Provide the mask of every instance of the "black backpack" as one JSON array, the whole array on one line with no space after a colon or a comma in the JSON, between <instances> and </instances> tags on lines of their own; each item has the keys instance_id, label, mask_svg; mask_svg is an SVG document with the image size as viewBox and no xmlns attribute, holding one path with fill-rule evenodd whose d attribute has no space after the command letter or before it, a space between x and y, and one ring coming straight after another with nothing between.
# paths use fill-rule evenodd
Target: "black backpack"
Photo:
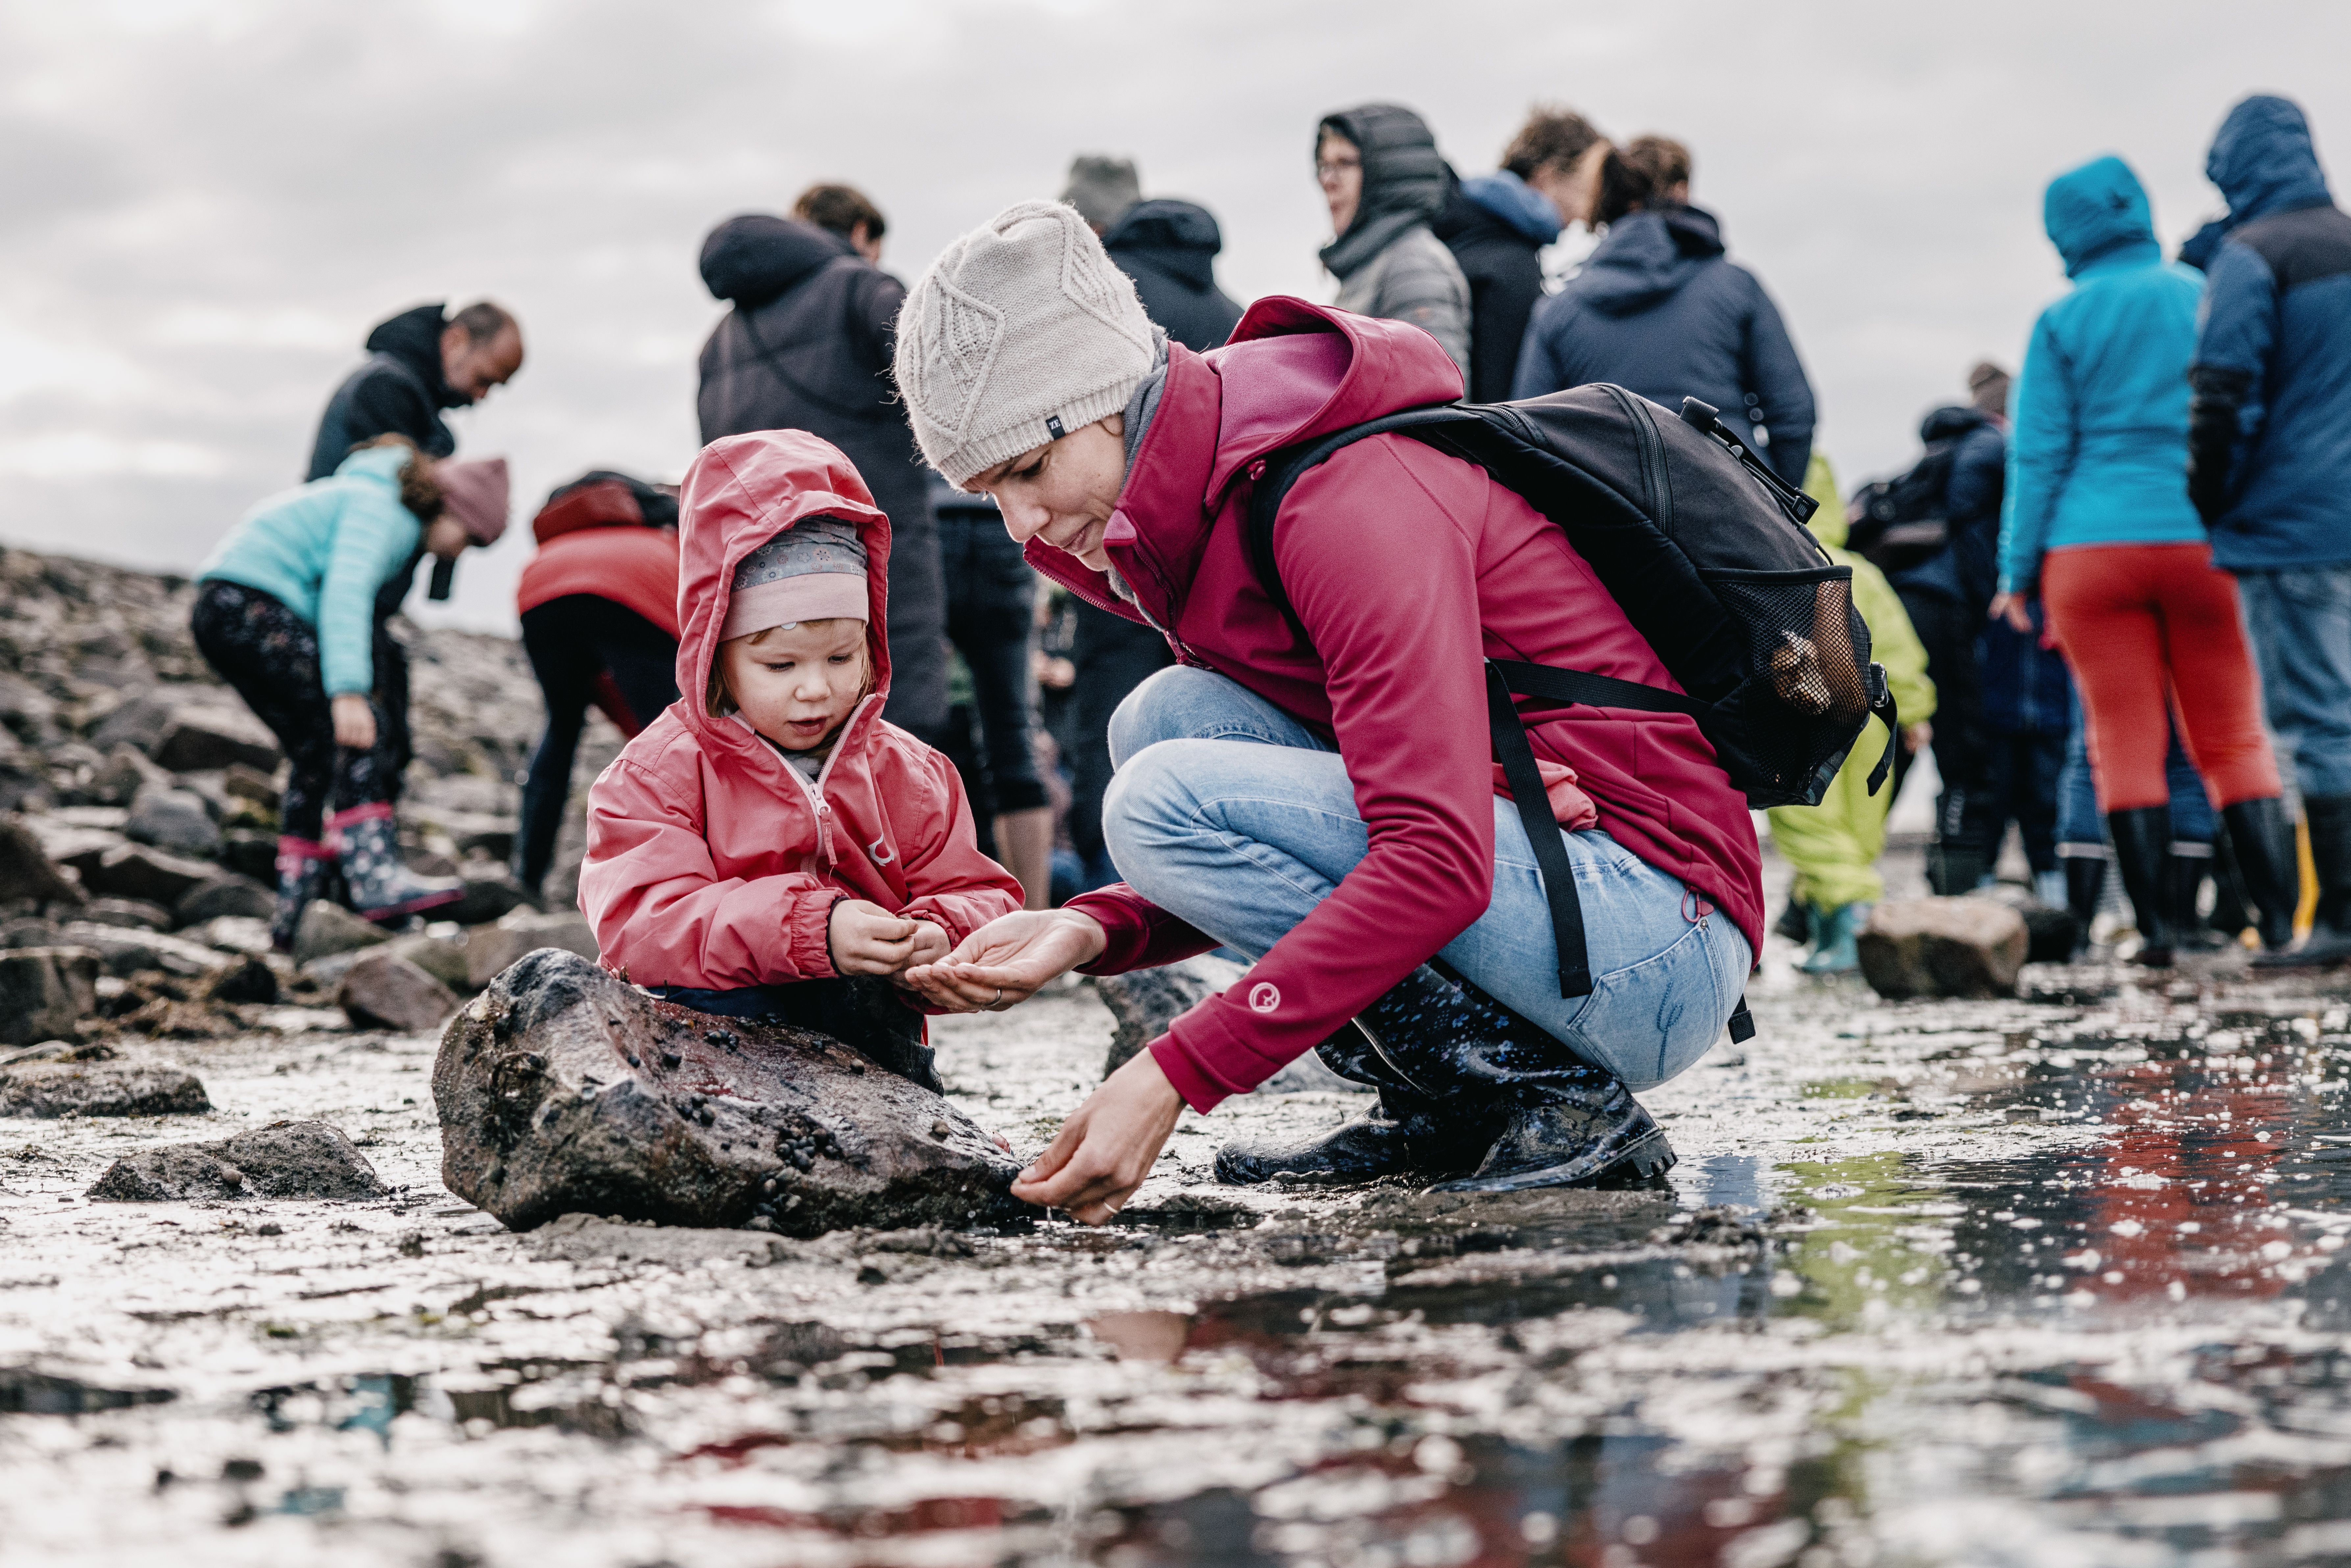
<instances>
[{"instance_id":1,"label":"black backpack","mask_svg":"<svg viewBox=\"0 0 2351 1568\"><path fill-rule=\"evenodd\" d=\"M1560 956L1562 996L1588 995L1592 983L1572 873L1512 694L1537 699L1535 711L1576 704L1692 716L1752 808L1818 804L1870 715L1897 727L1883 669L1871 662L1869 635L1851 601L1851 568L1833 563L1803 525L1817 504L1778 476L1701 401L1686 398L1680 419L1619 386L1600 383L1503 404L1452 403L1398 412L1273 454L1249 497L1249 544L1255 573L1303 645L1311 645L1278 575L1272 546L1280 506L1298 476L1353 442L1388 433L1406 435L1481 467L1559 525L1687 695L1600 674L1510 660L1487 660L1489 729L1543 877ZM1883 783L1896 749L1892 738L1869 781L1873 794ZM1735 1040L1752 1032L1743 1005L1731 1022Z\"/></svg>"},{"instance_id":2,"label":"black backpack","mask_svg":"<svg viewBox=\"0 0 2351 1568\"><path fill-rule=\"evenodd\" d=\"M1903 475L1865 485L1855 494L1848 508L1849 530L1846 547L1887 573L1897 573L1925 563L1950 545L1948 496L1959 442L1955 438L1928 443L1921 458Z\"/></svg>"}]
</instances>

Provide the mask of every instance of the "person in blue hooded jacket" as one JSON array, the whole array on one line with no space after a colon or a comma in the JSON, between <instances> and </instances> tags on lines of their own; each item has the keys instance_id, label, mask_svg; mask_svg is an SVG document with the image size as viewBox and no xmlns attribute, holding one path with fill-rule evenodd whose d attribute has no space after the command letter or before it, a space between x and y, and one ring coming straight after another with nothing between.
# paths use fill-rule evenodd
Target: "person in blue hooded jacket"
<instances>
[{"instance_id":1,"label":"person in blue hooded jacket","mask_svg":"<svg viewBox=\"0 0 2351 1568\"><path fill-rule=\"evenodd\" d=\"M1520 400L1599 381L1616 383L1677 412L1687 395L1699 398L1750 432L1755 446L1787 482L1801 486L1807 472L1815 421L1813 392L1779 311L1754 274L1727 258L1717 218L1687 203L1691 162L1687 149L1663 137L1645 136L1604 156L1596 219L1608 231L1580 273L1537 306L1521 350L1511 395Z\"/></svg>"},{"instance_id":2,"label":"person in blue hooded jacket","mask_svg":"<svg viewBox=\"0 0 2351 1568\"><path fill-rule=\"evenodd\" d=\"M2190 268L2164 263L2143 185L2120 159L2106 155L2057 176L2044 193L2044 225L2074 287L2035 321L2016 387L2000 548L2001 592L1991 609L2021 632L2030 630L2029 600L2044 600L2047 627L2072 667L2084 709L2091 775L2142 942L2138 962L2168 967L2175 945L2168 859L2173 837L2165 758L2173 712L2211 801L2220 807L2269 949L2289 943L2297 886L2276 765L2260 721L2258 689L2232 579L2216 567L2187 488L2188 366L2194 348L2200 281Z\"/></svg>"},{"instance_id":3,"label":"person in blue hooded jacket","mask_svg":"<svg viewBox=\"0 0 2351 1568\"><path fill-rule=\"evenodd\" d=\"M2334 205L2303 111L2287 99L2263 95L2241 101L2226 118L2210 148L2206 172L2227 198L2230 212L2182 251L2207 272L2206 305L2191 376L2189 493L2210 532L2215 562L2237 575L2253 635L2270 725L2297 769L2320 895L2312 934L2295 953L2264 956L2265 963L2324 963L2351 957L2351 217Z\"/></svg>"}]
</instances>

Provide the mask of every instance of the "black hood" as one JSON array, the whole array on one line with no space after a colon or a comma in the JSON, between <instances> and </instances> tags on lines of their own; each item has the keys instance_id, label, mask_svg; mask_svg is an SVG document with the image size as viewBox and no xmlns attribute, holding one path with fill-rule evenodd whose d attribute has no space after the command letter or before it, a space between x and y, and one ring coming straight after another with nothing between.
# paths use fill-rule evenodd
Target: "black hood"
<instances>
[{"instance_id":1,"label":"black hood","mask_svg":"<svg viewBox=\"0 0 2351 1568\"><path fill-rule=\"evenodd\" d=\"M439 302L413 308L385 319L371 329L363 345L368 351L388 355L410 368L427 386L437 407L448 408L465 405L468 400L450 390L444 377L440 346L441 336L447 326L444 303Z\"/></svg>"},{"instance_id":2,"label":"black hood","mask_svg":"<svg viewBox=\"0 0 2351 1568\"><path fill-rule=\"evenodd\" d=\"M752 310L771 301L831 261L856 252L846 239L808 223L765 214L745 214L720 224L706 238L700 255L700 273L712 296Z\"/></svg>"},{"instance_id":3,"label":"black hood","mask_svg":"<svg viewBox=\"0 0 2351 1568\"><path fill-rule=\"evenodd\" d=\"M1928 444L1956 439L1979 427L1993 423L1991 416L1974 407L1953 405L1936 409L1925 417L1919 430L1920 442Z\"/></svg>"},{"instance_id":4,"label":"black hood","mask_svg":"<svg viewBox=\"0 0 2351 1568\"><path fill-rule=\"evenodd\" d=\"M1363 184L1358 207L1347 231L1321 252L1325 267L1343 279L1379 254L1405 230L1436 217L1447 201L1449 172L1426 124L1416 112L1397 105L1370 104L1324 117L1317 126L1316 148L1326 127L1355 144L1363 162Z\"/></svg>"},{"instance_id":5,"label":"black hood","mask_svg":"<svg viewBox=\"0 0 2351 1568\"><path fill-rule=\"evenodd\" d=\"M1214 288L1213 260L1221 251L1221 232L1213 215L1197 204L1179 200L1152 199L1134 204L1102 238L1103 246L1116 258L1123 254L1147 262L1196 292L1205 293Z\"/></svg>"}]
</instances>

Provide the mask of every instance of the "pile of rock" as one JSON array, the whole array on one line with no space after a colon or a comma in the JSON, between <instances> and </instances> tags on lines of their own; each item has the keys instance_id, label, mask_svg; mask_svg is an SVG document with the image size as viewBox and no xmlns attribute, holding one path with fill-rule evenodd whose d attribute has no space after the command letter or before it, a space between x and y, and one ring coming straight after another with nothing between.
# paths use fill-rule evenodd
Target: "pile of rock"
<instances>
[{"instance_id":1,"label":"pile of rock","mask_svg":"<svg viewBox=\"0 0 2351 1568\"><path fill-rule=\"evenodd\" d=\"M579 917L533 915L506 868L517 828L517 779L542 720L537 687L518 644L508 639L393 624L410 653L413 756L401 808L404 848L420 871L464 878L467 895L423 936L396 938L330 905L317 906L290 964L266 952L283 766L273 737L205 665L187 629L195 590L188 580L16 549L0 551L0 1045L87 1037L120 1029L186 1038L251 1028L251 1009L282 999L337 1002L366 1027L432 1028L529 945L594 952ZM583 839L576 803L546 895L559 908L572 897ZM584 749L590 770L608 761L620 737L599 719Z\"/></svg>"}]
</instances>

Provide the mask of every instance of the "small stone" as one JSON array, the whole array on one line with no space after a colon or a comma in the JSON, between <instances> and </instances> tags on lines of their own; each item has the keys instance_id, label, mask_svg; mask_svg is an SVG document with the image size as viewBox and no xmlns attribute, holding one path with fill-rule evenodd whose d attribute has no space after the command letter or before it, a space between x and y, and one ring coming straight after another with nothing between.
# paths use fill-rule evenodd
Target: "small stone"
<instances>
[{"instance_id":1,"label":"small stone","mask_svg":"<svg viewBox=\"0 0 2351 1568\"><path fill-rule=\"evenodd\" d=\"M67 1116L147 1116L203 1113L213 1108L203 1085L193 1074L180 1070L108 1063L33 1062L0 1070L0 1115L44 1118Z\"/></svg>"},{"instance_id":2,"label":"small stone","mask_svg":"<svg viewBox=\"0 0 2351 1568\"><path fill-rule=\"evenodd\" d=\"M369 954L344 975L336 1000L359 1028L384 1028L402 1032L419 1032L434 1029L460 1006L459 997L413 961L389 951Z\"/></svg>"},{"instance_id":3,"label":"small stone","mask_svg":"<svg viewBox=\"0 0 2351 1568\"><path fill-rule=\"evenodd\" d=\"M380 1197L389 1191L366 1160L340 1131L321 1122L281 1122L219 1142L174 1145L143 1151L118 1160L85 1195L95 1201L158 1201L247 1197L346 1201Z\"/></svg>"},{"instance_id":4,"label":"small stone","mask_svg":"<svg viewBox=\"0 0 2351 1568\"><path fill-rule=\"evenodd\" d=\"M82 921L106 925L153 932L169 932L175 924L171 912L161 905L143 900L114 898L100 898L91 901L77 913Z\"/></svg>"},{"instance_id":5,"label":"small stone","mask_svg":"<svg viewBox=\"0 0 2351 1568\"><path fill-rule=\"evenodd\" d=\"M478 927L528 905L528 895L505 865L486 861L466 861L455 871L464 885L464 895L445 910L445 917L461 925Z\"/></svg>"},{"instance_id":6,"label":"small stone","mask_svg":"<svg viewBox=\"0 0 2351 1568\"><path fill-rule=\"evenodd\" d=\"M217 950L233 954L265 955L274 950L267 921L258 917L223 915L208 921L190 932L191 936Z\"/></svg>"},{"instance_id":7,"label":"small stone","mask_svg":"<svg viewBox=\"0 0 2351 1568\"><path fill-rule=\"evenodd\" d=\"M466 948L458 941L425 934L397 936L381 950L413 963L461 997L469 996L481 988L470 984Z\"/></svg>"},{"instance_id":8,"label":"small stone","mask_svg":"<svg viewBox=\"0 0 2351 1568\"><path fill-rule=\"evenodd\" d=\"M225 915L267 920L275 914L275 895L270 887L243 876L224 873L188 891L176 904L172 913L178 926L200 925Z\"/></svg>"},{"instance_id":9,"label":"small stone","mask_svg":"<svg viewBox=\"0 0 2351 1568\"><path fill-rule=\"evenodd\" d=\"M205 944L152 931L74 920L62 926L59 938L67 945L86 948L99 955L110 973L126 977L140 973L159 971L189 978L209 976L231 962L225 956Z\"/></svg>"},{"instance_id":10,"label":"small stone","mask_svg":"<svg viewBox=\"0 0 2351 1568\"><path fill-rule=\"evenodd\" d=\"M115 706L88 737L90 744L104 752L120 744L129 744L152 757L179 706L178 700L151 694L129 699Z\"/></svg>"},{"instance_id":11,"label":"small stone","mask_svg":"<svg viewBox=\"0 0 2351 1568\"><path fill-rule=\"evenodd\" d=\"M786 1233L808 1237L843 1228L1017 1224L1028 1212L1008 1192L1015 1167L992 1139L939 1096L829 1037L778 1025L726 1019L739 1051L710 1044L711 1018L651 997L578 955L540 947L512 966L450 1022L434 1071L434 1090L444 1137L443 1178L450 1191L519 1230L580 1210L668 1225L731 1228L768 1212ZM630 1063L675 1060L687 1092L667 1072ZM874 1040L872 1048L891 1055L895 1041Z\"/></svg>"},{"instance_id":12,"label":"small stone","mask_svg":"<svg viewBox=\"0 0 2351 1568\"><path fill-rule=\"evenodd\" d=\"M154 763L138 748L127 744L115 745L103 764L91 778L88 792L104 804L128 807L142 791L151 788L173 788L177 782L173 775Z\"/></svg>"},{"instance_id":13,"label":"small stone","mask_svg":"<svg viewBox=\"0 0 2351 1568\"><path fill-rule=\"evenodd\" d=\"M55 946L59 942L61 927L57 922L41 916L21 916L0 923L0 949Z\"/></svg>"},{"instance_id":14,"label":"small stone","mask_svg":"<svg viewBox=\"0 0 2351 1568\"><path fill-rule=\"evenodd\" d=\"M271 772L240 762L232 762L223 770L221 785L226 794L274 816L282 806L282 791L277 784Z\"/></svg>"},{"instance_id":15,"label":"small stone","mask_svg":"<svg viewBox=\"0 0 2351 1568\"><path fill-rule=\"evenodd\" d=\"M21 1045L74 1034L77 1022L96 1009L96 985L101 962L98 954L83 947L61 946L12 949L0 954L0 1043Z\"/></svg>"},{"instance_id":16,"label":"small stone","mask_svg":"<svg viewBox=\"0 0 2351 1568\"><path fill-rule=\"evenodd\" d=\"M2024 918L2016 910L1985 898L1956 897L1891 901L1878 904L1856 943L1864 977L1876 992L1891 999L1928 997L1990 998L2014 995L2018 973L2026 958L2030 937Z\"/></svg>"},{"instance_id":17,"label":"small stone","mask_svg":"<svg viewBox=\"0 0 2351 1568\"><path fill-rule=\"evenodd\" d=\"M79 883L58 868L40 839L17 818L0 818L0 901L30 898L44 901L57 899L77 902L83 896Z\"/></svg>"},{"instance_id":18,"label":"small stone","mask_svg":"<svg viewBox=\"0 0 2351 1568\"><path fill-rule=\"evenodd\" d=\"M380 926L326 899L317 899L305 908L296 933L291 955L298 966L306 967L318 958L386 943L391 937Z\"/></svg>"},{"instance_id":19,"label":"small stone","mask_svg":"<svg viewBox=\"0 0 2351 1568\"><path fill-rule=\"evenodd\" d=\"M592 960L599 956L599 947L590 926L583 915L572 911L540 914L518 907L500 917L495 925L477 926L468 933L465 949L469 987L478 991L527 953L544 947L559 948Z\"/></svg>"},{"instance_id":20,"label":"small stone","mask_svg":"<svg viewBox=\"0 0 2351 1568\"><path fill-rule=\"evenodd\" d=\"M143 844L125 843L105 850L82 874L84 884L92 894L141 899L171 907L197 886L214 880L219 874L217 866Z\"/></svg>"},{"instance_id":21,"label":"small stone","mask_svg":"<svg viewBox=\"0 0 2351 1568\"><path fill-rule=\"evenodd\" d=\"M943 1119L935 1119L931 1125L930 1134L933 1138L943 1141L952 1136L952 1127Z\"/></svg>"},{"instance_id":22,"label":"small stone","mask_svg":"<svg viewBox=\"0 0 2351 1568\"><path fill-rule=\"evenodd\" d=\"M276 768L281 754L273 734L249 713L238 709L184 707L177 709L161 731L151 752L157 765L175 772L223 769L235 764L264 771Z\"/></svg>"},{"instance_id":23,"label":"small stone","mask_svg":"<svg viewBox=\"0 0 2351 1568\"><path fill-rule=\"evenodd\" d=\"M279 998L279 983L275 970L260 956L249 954L216 972L206 984L204 993L211 999L231 1004L275 1004Z\"/></svg>"},{"instance_id":24,"label":"small stone","mask_svg":"<svg viewBox=\"0 0 2351 1568\"><path fill-rule=\"evenodd\" d=\"M221 845L220 830L203 797L190 789L151 787L141 790L133 802L124 831L132 841L190 855L209 857L216 852Z\"/></svg>"}]
</instances>

